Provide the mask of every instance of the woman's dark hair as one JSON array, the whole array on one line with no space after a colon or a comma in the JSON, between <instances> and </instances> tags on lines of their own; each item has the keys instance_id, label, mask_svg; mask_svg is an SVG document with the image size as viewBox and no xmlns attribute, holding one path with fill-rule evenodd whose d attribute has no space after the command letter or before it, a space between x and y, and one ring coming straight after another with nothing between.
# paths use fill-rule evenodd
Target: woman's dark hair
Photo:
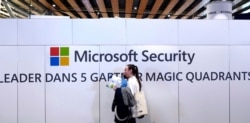
<instances>
[{"instance_id":1,"label":"woman's dark hair","mask_svg":"<svg viewBox=\"0 0 250 123\"><path fill-rule=\"evenodd\" d=\"M139 91L141 91L142 84L141 83L139 76L139 71L137 66L133 64L129 64L127 65L129 70L132 70L132 73L136 78L138 82L139 86Z\"/></svg>"}]
</instances>

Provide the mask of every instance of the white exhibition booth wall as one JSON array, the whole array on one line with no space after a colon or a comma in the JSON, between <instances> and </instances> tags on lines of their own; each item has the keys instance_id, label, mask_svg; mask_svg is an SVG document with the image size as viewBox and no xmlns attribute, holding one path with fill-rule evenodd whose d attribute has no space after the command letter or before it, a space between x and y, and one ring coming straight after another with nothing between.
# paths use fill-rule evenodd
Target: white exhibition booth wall
<instances>
[{"instance_id":1,"label":"white exhibition booth wall","mask_svg":"<svg viewBox=\"0 0 250 123\"><path fill-rule=\"evenodd\" d=\"M110 110L114 94L113 90L106 87L108 77L115 73L119 75L123 72L125 65L131 63L138 65L141 75L144 91L146 95L149 114L145 118L138 120L138 123L250 123L250 36L250 21L222 20L154 20L146 19L140 20L134 19L41 19L0 19L0 58L0 123L112 123L114 119L114 113ZM59 65L52 57L59 54Z\"/></svg>"}]
</instances>

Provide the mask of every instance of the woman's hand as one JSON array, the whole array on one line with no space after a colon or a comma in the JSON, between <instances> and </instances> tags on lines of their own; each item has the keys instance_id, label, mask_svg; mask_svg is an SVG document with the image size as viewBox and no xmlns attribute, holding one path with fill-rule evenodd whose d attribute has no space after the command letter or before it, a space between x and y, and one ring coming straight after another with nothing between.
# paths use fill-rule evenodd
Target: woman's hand
<instances>
[{"instance_id":1,"label":"woman's hand","mask_svg":"<svg viewBox=\"0 0 250 123\"><path fill-rule=\"evenodd\" d=\"M114 85L113 88L114 92L117 88L116 85Z\"/></svg>"}]
</instances>

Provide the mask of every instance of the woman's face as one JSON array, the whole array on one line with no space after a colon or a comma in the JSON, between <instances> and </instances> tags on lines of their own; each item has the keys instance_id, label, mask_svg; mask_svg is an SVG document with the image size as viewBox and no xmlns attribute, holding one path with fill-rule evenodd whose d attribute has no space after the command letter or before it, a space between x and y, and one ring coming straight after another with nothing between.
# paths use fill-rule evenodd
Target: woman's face
<instances>
[{"instance_id":1,"label":"woman's face","mask_svg":"<svg viewBox=\"0 0 250 123\"><path fill-rule=\"evenodd\" d=\"M132 70L130 69L129 71L128 66L126 66L124 70L124 73L125 77L130 78L128 77L132 76Z\"/></svg>"}]
</instances>

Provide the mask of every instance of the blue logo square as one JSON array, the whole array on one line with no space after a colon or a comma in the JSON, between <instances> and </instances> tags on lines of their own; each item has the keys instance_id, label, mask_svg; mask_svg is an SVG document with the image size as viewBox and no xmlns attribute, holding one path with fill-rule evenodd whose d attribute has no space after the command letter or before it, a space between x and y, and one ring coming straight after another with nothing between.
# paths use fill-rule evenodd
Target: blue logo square
<instances>
[{"instance_id":1,"label":"blue logo square","mask_svg":"<svg viewBox=\"0 0 250 123\"><path fill-rule=\"evenodd\" d=\"M59 66L59 57L50 57L50 65L53 66Z\"/></svg>"}]
</instances>

